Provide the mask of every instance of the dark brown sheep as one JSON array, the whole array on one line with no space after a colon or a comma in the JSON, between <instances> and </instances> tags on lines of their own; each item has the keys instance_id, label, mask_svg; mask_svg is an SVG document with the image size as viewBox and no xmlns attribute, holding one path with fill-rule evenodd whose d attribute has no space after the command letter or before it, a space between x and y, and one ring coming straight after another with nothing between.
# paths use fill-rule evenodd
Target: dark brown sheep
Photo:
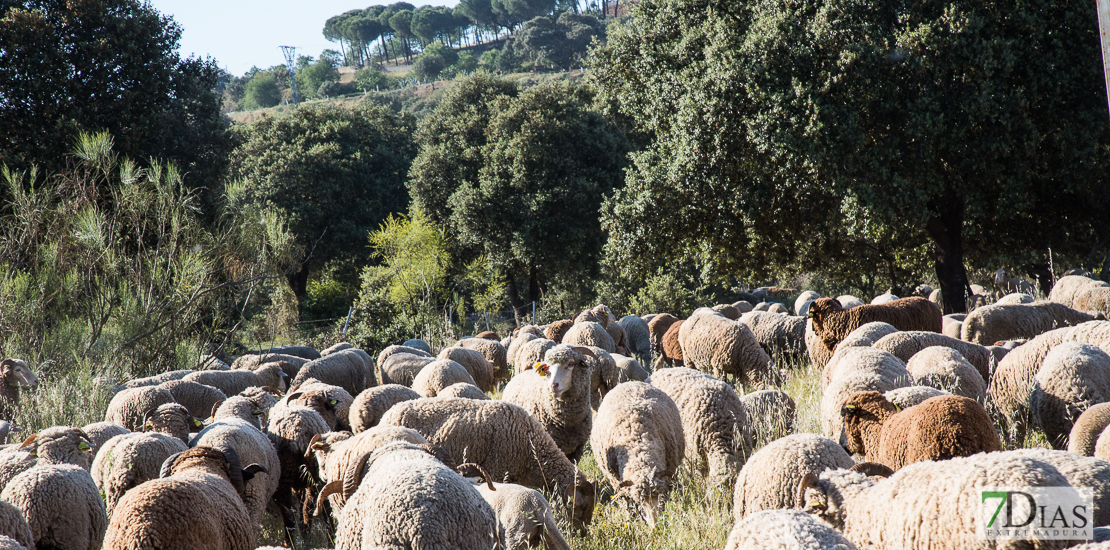
<instances>
[{"instance_id":1,"label":"dark brown sheep","mask_svg":"<svg viewBox=\"0 0 1110 550\"><path fill-rule=\"evenodd\" d=\"M920 297L909 297L878 305L864 305L845 310L838 301L828 298L820 298L813 303L809 310L809 316L813 321L813 328L829 350L835 351L837 344L855 329L867 323L877 321L885 322L902 331L927 331L941 333L943 325L941 309L938 305Z\"/></svg>"},{"instance_id":2,"label":"dark brown sheep","mask_svg":"<svg viewBox=\"0 0 1110 550\"><path fill-rule=\"evenodd\" d=\"M669 313L659 313L648 322L649 333L653 352L657 354L661 354L663 349L662 344L664 336L671 326L680 320Z\"/></svg>"},{"instance_id":3,"label":"dark brown sheep","mask_svg":"<svg viewBox=\"0 0 1110 550\"><path fill-rule=\"evenodd\" d=\"M564 319L553 322L544 330L544 337L555 342L557 344L561 343L564 335L573 326L574 322L571 320Z\"/></svg>"},{"instance_id":4,"label":"dark brown sheep","mask_svg":"<svg viewBox=\"0 0 1110 550\"><path fill-rule=\"evenodd\" d=\"M983 406L971 399L952 395L943 395L928 399L916 406L901 410L879 392L869 391L854 393L843 406L842 413L848 452L866 456L866 460L885 465L895 470L912 463L928 460L941 460L1001 450L1001 442Z\"/></svg>"},{"instance_id":5,"label":"dark brown sheep","mask_svg":"<svg viewBox=\"0 0 1110 550\"><path fill-rule=\"evenodd\" d=\"M496 332L490 331L484 331L476 335L477 338L479 338L496 341L500 341L500 338Z\"/></svg>"},{"instance_id":6,"label":"dark brown sheep","mask_svg":"<svg viewBox=\"0 0 1110 550\"><path fill-rule=\"evenodd\" d=\"M682 349L679 340L679 331L684 321L680 320L670 325L662 339L662 359L668 363L675 365L682 365L684 360Z\"/></svg>"}]
</instances>

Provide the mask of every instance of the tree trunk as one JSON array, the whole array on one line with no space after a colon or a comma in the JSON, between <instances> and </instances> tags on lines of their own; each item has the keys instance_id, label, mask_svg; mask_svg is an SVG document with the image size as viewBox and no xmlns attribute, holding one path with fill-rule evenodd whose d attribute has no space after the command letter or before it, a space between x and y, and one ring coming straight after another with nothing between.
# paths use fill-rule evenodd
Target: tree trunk
<instances>
[{"instance_id":1,"label":"tree trunk","mask_svg":"<svg viewBox=\"0 0 1110 550\"><path fill-rule=\"evenodd\" d=\"M302 263L299 270L291 274L287 275L287 281L299 302L302 302L306 294L307 282L309 271L309 267L307 263Z\"/></svg>"},{"instance_id":2,"label":"tree trunk","mask_svg":"<svg viewBox=\"0 0 1110 550\"><path fill-rule=\"evenodd\" d=\"M540 286L538 276L538 272L536 266L532 265L529 272L529 300L532 302L538 302L540 299Z\"/></svg>"},{"instance_id":3,"label":"tree trunk","mask_svg":"<svg viewBox=\"0 0 1110 550\"><path fill-rule=\"evenodd\" d=\"M515 279L509 274L505 274L506 288L506 293L509 299L517 326L520 326L519 314L520 310L523 306L523 304L520 298Z\"/></svg>"},{"instance_id":4,"label":"tree trunk","mask_svg":"<svg viewBox=\"0 0 1110 550\"><path fill-rule=\"evenodd\" d=\"M940 201L930 205L935 213L926 223L926 228L935 244L935 269L942 293L942 309L944 314L963 313L967 308L967 298L971 293L963 260L962 233L965 205L952 192L948 192Z\"/></svg>"}]
</instances>

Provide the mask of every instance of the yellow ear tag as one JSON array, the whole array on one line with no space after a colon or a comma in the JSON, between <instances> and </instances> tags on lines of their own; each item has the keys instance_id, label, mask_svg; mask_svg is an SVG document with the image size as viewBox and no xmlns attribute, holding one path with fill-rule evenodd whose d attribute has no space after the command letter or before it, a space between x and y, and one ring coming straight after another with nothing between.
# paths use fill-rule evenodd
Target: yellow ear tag
<instances>
[{"instance_id":1,"label":"yellow ear tag","mask_svg":"<svg viewBox=\"0 0 1110 550\"><path fill-rule=\"evenodd\" d=\"M198 418L193 417L193 423L195 427L200 428L204 425L202 421Z\"/></svg>"},{"instance_id":2,"label":"yellow ear tag","mask_svg":"<svg viewBox=\"0 0 1110 550\"><path fill-rule=\"evenodd\" d=\"M79 451L84 452L88 451L92 448L89 444L84 441L80 441L78 445L78 447Z\"/></svg>"},{"instance_id":3,"label":"yellow ear tag","mask_svg":"<svg viewBox=\"0 0 1110 550\"><path fill-rule=\"evenodd\" d=\"M539 376L548 376L550 366L545 363L541 362L537 362L534 366L534 368Z\"/></svg>"},{"instance_id":4,"label":"yellow ear tag","mask_svg":"<svg viewBox=\"0 0 1110 550\"><path fill-rule=\"evenodd\" d=\"M260 416L262 413L263 412L259 409L254 409L253 411L252 409L252 414L256 416Z\"/></svg>"},{"instance_id":5,"label":"yellow ear tag","mask_svg":"<svg viewBox=\"0 0 1110 550\"><path fill-rule=\"evenodd\" d=\"M333 406L338 404L338 401L333 399L329 401L329 405L333 405Z\"/></svg>"}]
</instances>

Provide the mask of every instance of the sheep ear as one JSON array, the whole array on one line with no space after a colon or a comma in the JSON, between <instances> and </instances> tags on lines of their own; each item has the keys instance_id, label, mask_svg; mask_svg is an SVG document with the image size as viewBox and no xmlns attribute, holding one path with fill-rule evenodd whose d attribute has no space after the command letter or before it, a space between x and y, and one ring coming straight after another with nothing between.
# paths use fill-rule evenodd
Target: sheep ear
<instances>
[{"instance_id":1,"label":"sheep ear","mask_svg":"<svg viewBox=\"0 0 1110 550\"><path fill-rule=\"evenodd\" d=\"M261 465L256 463L253 463L242 470L242 478L244 483L248 482L252 479L259 473L269 473L268 469Z\"/></svg>"},{"instance_id":2,"label":"sheep ear","mask_svg":"<svg viewBox=\"0 0 1110 550\"><path fill-rule=\"evenodd\" d=\"M816 489L816 485L818 481L817 475L811 472L803 477L799 484L796 501L796 507L805 507L805 496L806 490L811 488Z\"/></svg>"},{"instance_id":3,"label":"sheep ear","mask_svg":"<svg viewBox=\"0 0 1110 550\"><path fill-rule=\"evenodd\" d=\"M343 489L343 480L337 480L327 483L317 498L317 503L314 516L320 516L323 512L323 507L329 496L333 494L342 493Z\"/></svg>"},{"instance_id":4,"label":"sheep ear","mask_svg":"<svg viewBox=\"0 0 1110 550\"><path fill-rule=\"evenodd\" d=\"M5 375L10 374L13 369L15 365L15 361L10 358L0 361L0 371Z\"/></svg>"}]
</instances>

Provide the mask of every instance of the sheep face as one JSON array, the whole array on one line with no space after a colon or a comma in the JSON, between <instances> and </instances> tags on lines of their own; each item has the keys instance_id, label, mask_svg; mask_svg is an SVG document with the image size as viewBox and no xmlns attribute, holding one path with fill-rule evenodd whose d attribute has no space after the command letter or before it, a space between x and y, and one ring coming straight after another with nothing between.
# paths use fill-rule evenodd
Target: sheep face
<instances>
[{"instance_id":1,"label":"sheep face","mask_svg":"<svg viewBox=\"0 0 1110 550\"><path fill-rule=\"evenodd\" d=\"M567 486L563 494L565 504L569 507L572 526L576 533L582 536L586 536L588 527L591 522L594 509L597 488L596 484L579 473L576 477L575 484Z\"/></svg>"},{"instance_id":2,"label":"sheep face","mask_svg":"<svg viewBox=\"0 0 1110 550\"><path fill-rule=\"evenodd\" d=\"M594 357L594 353L587 348L561 344L547 351L545 358L545 362L550 380L549 390L556 399L561 398L573 385L574 368L583 368L583 356ZM542 372L544 369L536 369Z\"/></svg>"},{"instance_id":3,"label":"sheep face","mask_svg":"<svg viewBox=\"0 0 1110 550\"><path fill-rule=\"evenodd\" d=\"M672 483L671 476L667 471L650 475L638 475L622 481L616 489L615 497L624 497L631 507L630 513L638 513L653 529L665 503L665 496L670 492Z\"/></svg>"},{"instance_id":4,"label":"sheep face","mask_svg":"<svg viewBox=\"0 0 1110 550\"><path fill-rule=\"evenodd\" d=\"M838 530L843 530L847 513L845 506L848 497L862 489L873 484L873 480L863 473L849 470L835 470L824 473L819 479L816 473L807 473L800 482L796 504L801 505L804 511L815 515Z\"/></svg>"},{"instance_id":5,"label":"sheep face","mask_svg":"<svg viewBox=\"0 0 1110 550\"><path fill-rule=\"evenodd\" d=\"M39 384L39 380L31 370L25 361L18 359L5 359L0 365L0 376L2 376L7 380L9 385L16 386L31 387L35 387Z\"/></svg>"},{"instance_id":6,"label":"sheep face","mask_svg":"<svg viewBox=\"0 0 1110 550\"><path fill-rule=\"evenodd\" d=\"M823 321L828 314L844 310L843 306L836 300L829 298L819 298L810 305L807 317L813 320L815 330L823 326Z\"/></svg>"},{"instance_id":7,"label":"sheep face","mask_svg":"<svg viewBox=\"0 0 1110 550\"><path fill-rule=\"evenodd\" d=\"M995 271L994 274L994 281L996 285L1000 285L1006 282L1010 279L1010 276L1006 269L1002 268Z\"/></svg>"},{"instance_id":8,"label":"sheep face","mask_svg":"<svg viewBox=\"0 0 1110 550\"><path fill-rule=\"evenodd\" d=\"M883 424L889 417L898 412L898 407L876 391L856 392L846 401L841 410L844 428L842 444L847 452L851 454L866 455L868 450L865 440L877 441Z\"/></svg>"}]
</instances>

